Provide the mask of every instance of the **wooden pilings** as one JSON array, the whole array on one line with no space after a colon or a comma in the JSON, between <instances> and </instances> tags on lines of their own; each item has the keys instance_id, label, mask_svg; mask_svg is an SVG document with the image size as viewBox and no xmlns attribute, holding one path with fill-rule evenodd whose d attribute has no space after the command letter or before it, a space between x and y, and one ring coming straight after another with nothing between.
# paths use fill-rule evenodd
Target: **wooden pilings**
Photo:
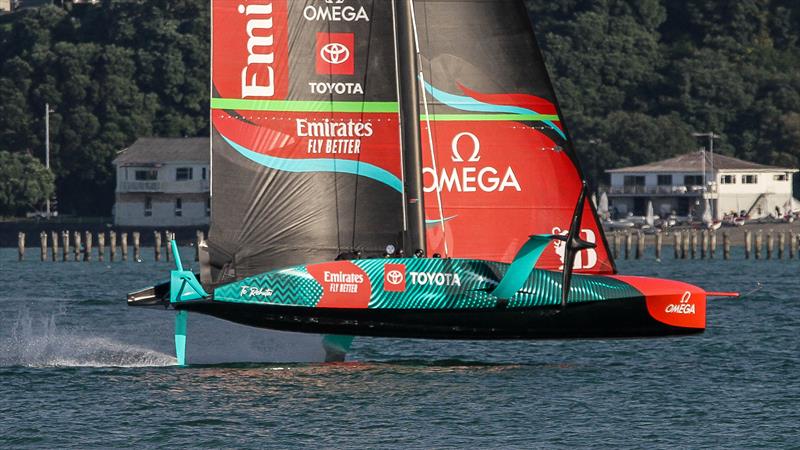
<instances>
[{"instance_id":1,"label":"wooden pilings","mask_svg":"<svg viewBox=\"0 0 800 450\"><path fill-rule=\"evenodd\" d=\"M19 232L18 235L18 261L22 261L24 260L25 248L25 240L26 236L24 232Z\"/></svg>"},{"instance_id":2,"label":"wooden pilings","mask_svg":"<svg viewBox=\"0 0 800 450\"><path fill-rule=\"evenodd\" d=\"M196 230L195 254L195 261L199 261L200 255L200 245L205 239L204 232L201 230ZM614 250L613 248L614 257L617 258L618 256L616 249L618 241L618 234L614 232Z\"/></svg>"},{"instance_id":3,"label":"wooden pilings","mask_svg":"<svg viewBox=\"0 0 800 450\"><path fill-rule=\"evenodd\" d=\"M755 241L755 258L757 259L761 259L762 254L763 240L763 233L760 229L756 234Z\"/></svg>"},{"instance_id":4,"label":"wooden pilings","mask_svg":"<svg viewBox=\"0 0 800 450\"><path fill-rule=\"evenodd\" d=\"M126 233L122 233L121 236L121 249L120 247L122 261L127 261L128 259L128 238L127 240L128 234Z\"/></svg>"},{"instance_id":5,"label":"wooden pilings","mask_svg":"<svg viewBox=\"0 0 800 450\"><path fill-rule=\"evenodd\" d=\"M701 247L700 249L701 259L706 259L708 255L707 256L707 252L709 247L709 235L707 230L703 230L701 233Z\"/></svg>"},{"instance_id":6,"label":"wooden pilings","mask_svg":"<svg viewBox=\"0 0 800 450\"><path fill-rule=\"evenodd\" d=\"M664 245L669 246L671 240L674 259L732 259L737 253L732 253L732 246L744 244L743 258L761 260L782 260L800 258L800 234L787 226L780 229L748 229L739 231L729 228L722 230L722 255L717 254L718 236L716 230L705 230L679 229L667 232L659 230L652 234L646 234L641 230L616 231L607 236L611 246L608 250L616 259L637 260L653 258L660 261L664 256ZM66 230L58 231L39 231L40 261L91 261L96 247L97 261L106 262L127 261L129 252L128 233L111 230L98 232ZM154 246L154 260L171 262L174 258L170 243L176 239L176 233L168 230L154 230L153 241L143 242L146 246L152 242ZM133 231L133 260L142 262L141 247L143 243L140 232ZM23 262L27 243L25 232L18 232L18 259ZM199 259L200 244L204 242L206 234L198 229L195 235L195 259ZM647 249L650 244L654 245L653 253L649 254ZM107 243L109 254L105 254Z\"/></svg>"},{"instance_id":7,"label":"wooden pilings","mask_svg":"<svg viewBox=\"0 0 800 450\"><path fill-rule=\"evenodd\" d=\"M97 234L98 254L98 261L103 262L105 257L105 233L101 232Z\"/></svg>"},{"instance_id":8,"label":"wooden pilings","mask_svg":"<svg viewBox=\"0 0 800 450\"><path fill-rule=\"evenodd\" d=\"M110 250L109 254L110 262L114 262L116 258L117 239L117 235L115 231L114 232L113 230L109 232L109 246Z\"/></svg>"},{"instance_id":9,"label":"wooden pilings","mask_svg":"<svg viewBox=\"0 0 800 450\"><path fill-rule=\"evenodd\" d=\"M162 241L162 236L160 231L154 231L154 255L155 261L161 261Z\"/></svg>"},{"instance_id":10,"label":"wooden pilings","mask_svg":"<svg viewBox=\"0 0 800 450\"><path fill-rule=\"evenodd\" d=\"M165 238L166 242L165 249L165 260L170 263L172 254L171 253L171 242L173 238L173 237L170 231L165 231Z\"/></svg>"},{"instance_id":11,"label":"wooden pilings","mask_svg":"<svg viewBox=\"0 0 800 450\"><path fill-rule=\"evenodd\" d=\"M642 259L645 253L646 248L645 247L645 236L643 232L639 231L637 234L636 259Z\"/></svg>"},{"instance_id":12,"label":"wooden pilings","mask_svg":"<svg viewBox=\"0 0 800 450\"><path fill-rule=\"evenodd\" d=\"M52 252L52 262L56 262L58 258L58 252L59 248L58 244L59 234L57 231L52 231L51 234L51 238L52 244L51 242Z\"/></svg>"},{"instance_id":13,"label":"wooden pilings","mask_svg":"<svg viewBox=\"0 0 800 450\"><path fill-rule=\"evenodd\" d=\"M744 233L744 246L745 256L746 260L751 258L752 244L753 240L752 239L752 233L748 230L747 229Z\"/></svg>"},{"instance_id":14,"label":"wooden pilings","mask_svg":"<svg viewBox=\"0 0 800 450\"><path fill-rule=\"evenodd\" d=\"M43 232L40 232L40 260L43 262L47 260L48 237L47 233L45 231L41 231Z\"/></svg>"},{"instance_id":15,"label":"wooden pilings","mask_svg":"<svg viewBox=\"0 0 800 450\"><path fill-rule=\"evenodd\" d=\"M93 236L91 232L87 231L85 233L85 250L83 256L84 261L91 261L91 257L93 245Z\"/></svg>"},{"instance_id":16,"label":"wooden pilings","mask_svg":"<svg viewBox=\"0 0 800 450\"><path fill-rule=\"evenodd\" d=\"M134 252L133 257L135 262L141 262L140 236L140 232L134 232L132 233Z\"/></svg>"},{"instance_id":17,"label":"wooden pilings","mask_svg":"<svg viewBox=\"0 0 800 450\"><path fill-rule=\"evenodd\" d=\"M62 250L62 261L65 262L68 260L68 256L70 252L70 235L69 231L63 231L62 234L63 249Z\"/></svg>"},{"instance_id":18,"label":"wooden pilings","mask_svg":"<svg viewBox=\"0 0 800 450\"><path fill-rule=\"evenodd\" d=\"M656 260L661 260L662 250L663 236L661 232L657 231L655 235L655 256Z\"/></svg>"},{"instance_id":19,"label":"wooden pilings","mask_svg":"<svg viewBox=\"0 0 800 450\"><path fill-rule=\"evenodd\" d=\"M80 261L81 253L82 249L81 238L81 233L77 231L75 231L73 235L74 245L74 261Z\"/></svg>"}]
</instances>

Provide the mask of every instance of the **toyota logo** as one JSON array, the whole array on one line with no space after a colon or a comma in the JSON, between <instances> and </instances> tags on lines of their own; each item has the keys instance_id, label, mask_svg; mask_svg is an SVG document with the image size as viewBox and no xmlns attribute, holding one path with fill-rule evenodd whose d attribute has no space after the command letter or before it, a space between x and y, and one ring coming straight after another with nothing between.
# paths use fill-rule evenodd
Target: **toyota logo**
<instances>
[{"instance_id":1,"label":"toyota logo","mask_svg":"<svg viewBox=\"0 0 800 450\"><path fill-rule=\"evenodd\" d=\"M320 51L320 57L326 62L333 65L338 65L344 63L350 59L350 51L344 44L333 42L322 47Z\"/></svg>"},{"instance_id":2,"label":"toyota logo","mask_svg":"<svg viewBox=\"0 0 800 450\"><path fill-rule=\"evenodd\" d=\"M402 283L403 279L403 274L398 270L390 270L386 275L386 281L393 285L398 285Z\"/></svg>"}]
</instances>

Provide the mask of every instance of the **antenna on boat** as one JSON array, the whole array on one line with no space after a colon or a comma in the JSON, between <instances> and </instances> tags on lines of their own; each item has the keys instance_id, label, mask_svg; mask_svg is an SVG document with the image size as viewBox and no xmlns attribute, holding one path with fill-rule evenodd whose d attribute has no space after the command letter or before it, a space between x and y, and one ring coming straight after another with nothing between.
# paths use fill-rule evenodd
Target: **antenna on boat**
<instances>
[{"instance_id":1,"label":"antenna on boat","mask_svg":"<svg viewBox=\"0 0 800 450\"><path fill-rule=\"evenodd\" d=\"M553 238L564 242L565 249L564 254L564 260L562 280L562 296L561 309L565 308L568 300L575 259L579 251L596 247L595 243L588 242L580 238L581 227L586 195L588 190L588 183L583 179L578 201L572 219L567 236L555 235Z\"/></svg>"}]
</instances>

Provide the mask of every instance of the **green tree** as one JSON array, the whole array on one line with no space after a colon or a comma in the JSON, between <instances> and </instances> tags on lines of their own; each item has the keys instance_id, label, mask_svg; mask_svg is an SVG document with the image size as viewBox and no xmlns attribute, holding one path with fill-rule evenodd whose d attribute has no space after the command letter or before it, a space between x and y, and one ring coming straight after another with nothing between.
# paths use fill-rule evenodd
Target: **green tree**
<instances>
[{"instance_id":1,"label":"green tree","mask_svg":"<svg viewBox=\"0 0 800 450\"><path fill-rule=\"evenodd\" d=\"M14 154L0 150L0 215L11 216L20 215L38 208L48 199L52 198L54 191L54 175L40 162L28 154Z\"/></svg>"}]
</instances>

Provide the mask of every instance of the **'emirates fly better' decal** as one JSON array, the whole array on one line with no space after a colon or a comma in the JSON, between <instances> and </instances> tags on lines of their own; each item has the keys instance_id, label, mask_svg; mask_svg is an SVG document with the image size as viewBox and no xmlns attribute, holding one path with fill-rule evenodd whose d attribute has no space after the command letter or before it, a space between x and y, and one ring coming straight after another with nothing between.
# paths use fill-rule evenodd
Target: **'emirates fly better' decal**
<instances>
[{"instance_id":1,"label":"'emirates fly better' decal","mask_svg":"<svg viewBox=\"0 0 800 450\"><path fill-rule=\"evenodd\" d=\"M295 2L284 0L251 0L247 1L213 0L213 82L216 93L212 103L214 128L233 150L258 164L277 170L292 172L340 172L371 178L398 192L402 190L393 46L392 38L382 35L391 32L391 13L389 1L378 1L382 9L364 7L374 2L350 0Z\"/></svg>"}]
</instances>

